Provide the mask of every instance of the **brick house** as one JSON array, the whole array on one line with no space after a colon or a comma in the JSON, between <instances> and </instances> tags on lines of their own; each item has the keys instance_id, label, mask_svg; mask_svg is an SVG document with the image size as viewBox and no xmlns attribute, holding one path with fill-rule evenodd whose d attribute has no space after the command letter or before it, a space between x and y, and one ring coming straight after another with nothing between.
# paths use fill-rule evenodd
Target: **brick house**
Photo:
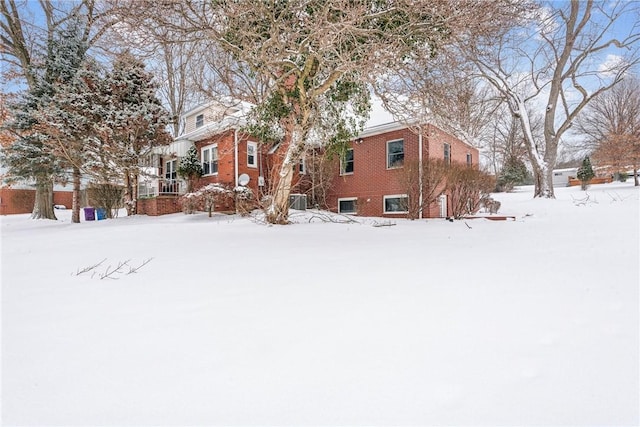
<instances>
[{"instance_id":1,"label":"brick house","mask_svg":"<svg viewBox=\"0 0 640 427\"><path fill-rule=\"evenodd\" d=\"M277 147L271 148L259 143L257 139L241 130L245 124L244 117L250 108L249 104L239 102L231 106L226 106L216 102L212 102L189 111L183 115L185 126L185 133L168 146L157 149L147 171L148 175L158 177L148 179L140 183L139 190L138 213L150 215L158 215L181 212L179 199L186 191L186 183L176 174L180 160L192 146L196 148L204 173L194 187L198 188L214 183L223 184L230 188L234 188L241 184L251 189L258 200L268 193L270 171L279 165L282 154ZM215 207L216 211L234 211L233 199L226 203ZM300 176L304 174L304 164L301 164L294 175L294 184L300 182Z\"/></svg>"},{"instance_id":2,"label":"brick house","mask_svg":"<svg viewBox=\"0 0 640 427\"><path fill-rule=\"evenodd\" d=\"M191 147L196 148L204 173L195 188L212 183L224 184L232 188L244 183L259 199L269 194L270 176L279 168L284 154L279 146L269 147L241 130L245 123L243 118L252 106L239 102L231 107L212 102L184 113L185 132L170 145L156 150L148 171L149 175L156 177L140 183L138 209L140 214L155 215L180 212L179 197L186 191L186 184L177 174L178 163ZM402 199L408 197L398 178L398 172L406 161L430 157L446 159L451 162L478 165L478 150L431 125L424 126L418 133L398 121L368 128L349 144L345 162L334 159L330 167L335 170L326 195L326 207L336 212L366 216L404 217L408 214L402 210ZM292 194L309 193L314 184L312 174L307 174L307 164L315 164L309 157L317 153L317 149L296 167L293 180ZM447 197L442 195L439 202L420 211L420 217L449 216ZM226 204L215 207L216 211L234 211L233 200L229 200ZM299 199L294 195L296 208L300 207ZM311 204L310 198L305 199Z\"/></svg>"},{"instance_id":3,"label":"brick house","mask_svg":"<svg viewBox=\"0 0 640 427\"><path fill-rule=\"evenodd\" d=\"M349 144L345 161L340 166L340 172L334 179L327 200L330 209L340 213L382 217L407 217L406 207L408 195L399 178L400 169L407 161L431 158L440 158L446 161L478 166L479 154L477 149L431 125L422 126L416 132L398 121L368 128ZM447 196L443 194L436 203L422 209L419 214L420 218L449 216L451 211Z\"/></svg>"}]
</instances>

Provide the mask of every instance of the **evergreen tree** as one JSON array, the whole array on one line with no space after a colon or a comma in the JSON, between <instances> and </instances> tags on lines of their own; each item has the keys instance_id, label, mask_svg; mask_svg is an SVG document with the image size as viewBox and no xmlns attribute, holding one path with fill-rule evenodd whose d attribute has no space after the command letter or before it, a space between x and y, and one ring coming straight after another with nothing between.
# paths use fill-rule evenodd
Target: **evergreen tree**
<instances>
[{"instance_id":1,"label":"evergreen tree","mask_svg":"<svg viewBox=\"0 0 640 427\"><path fill-rule=\"evenodd\" d=\"M30 70L35 83L22 97L21 101L14 106L12 113L14 120L4 125L18 136L15 142L5 149L2 156L2 162L8 169L7 173L11 179L33 181L36 186L36 200L32 218L56 219L52 201L53 181L64 179L65 166L56 155L51 145L52 139L56 137L59 129L49 126L47 121L40 113L47 111L58 98L60 88L69 83L73 78L83 62L87 48L82 35L82 22L78 19L71 19L66 27L62 27L52 37L47 46L47 58L42 68Z\"/></svg>"},{"instance_id":2,"label":"evergreen tree","mask_svg":"<svg viewBox=\"0 0 640 427\"><path fill-rule=\"evenodd\" d=\"M581 181L581 186L582 190L586 190L589 182L595 175L594 171L591 164L589 157L587 156L583 161L581 167L578 169L577 174L578 179Z\"/></svg>"},{"instance_id":3,"label":"evergreen tree","mask_svg":"<svg viewBox=\"0 0 640 427\"><path fill-rule=\"evenodd\" d=\"M523 161L518 159L512 159L505 164L497 180L497 190L509 192L512 191L514 186L524 184L529 176L529 173Z\"/></svg>"},{"instance_id":4,"label":"evergreen tree","mask_svg":"<svg viewBox=\"0 0 640 427\"><path fill-rule=\"evenodd\" d=\"M46 144L66 170L71 173L73 186L72 213L72 222L80 223L80 195L81 177L86 171L93 145L96 139L95 124L100 121L99 107L96 112L95 94L91 89L99 78L95 64L90 62L85 64L69 81L58 82L54 85L56 96L43 108L36 112L42 131L47 134Z\"/></svg>"},{"instance_id":5,"label":"evergreen tree","mask_svg":"<svg viewBox=\"0 0 640 427\"><path fill-rule=\"evenodd\" d=\"M99 129L102 147L97 155L103 156L103 166L102 173L107 175L116 172L121 178L125 188L125 202L128 215L134 215L137 210L138 186L139 176L144 173L143 160L149 156L153 148L171 143L171 136L165 131L169 121L169 115L156 96L157 87L152 80L152 75L145 71L144 64L126 52L118 57L104 82L102 103L104 107L103 121Z\"/></svg>"},{"instance_id":6,"label":"evergreen tree","mask_svg":"<svg viewBox=\"0 0 640 427\"><path fill-rule=\"evenodd\" d=\"M195 146L192 146L184 157L180 161L177 171L178 175L186 179L187 181L187 192L192 193L196 180L202 176L203 172L201 163Z\"/></svg>"}]
</instances>

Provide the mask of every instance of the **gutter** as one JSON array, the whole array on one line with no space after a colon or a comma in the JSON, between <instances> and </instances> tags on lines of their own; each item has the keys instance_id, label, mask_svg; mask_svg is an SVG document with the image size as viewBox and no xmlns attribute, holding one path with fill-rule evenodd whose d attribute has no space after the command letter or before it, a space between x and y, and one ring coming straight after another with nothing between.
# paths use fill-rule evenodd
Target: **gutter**
<instances>
[{"instance_id":1,"label":"gutter","mask_svg":"<svg viewBox=\"0 0 640 427\"><path fill-rule=\"evenodd\" d=\"M423 219L423 136L422 127L420 127L418 138L419 148L419 219Z\"/></svg>"},{"instance_id":2,"label":"gutter","mask_svg":"<svg viewBox=\"0 0 640 427\"><path fill-rule=\"evenodd\" d=\"M238 187L238 180L239 176L238 171L238 163L239 165L238 158L238 130L236 127L234 130L234 166L235 184L234 188Z\"/></svg>"}]
</instances>

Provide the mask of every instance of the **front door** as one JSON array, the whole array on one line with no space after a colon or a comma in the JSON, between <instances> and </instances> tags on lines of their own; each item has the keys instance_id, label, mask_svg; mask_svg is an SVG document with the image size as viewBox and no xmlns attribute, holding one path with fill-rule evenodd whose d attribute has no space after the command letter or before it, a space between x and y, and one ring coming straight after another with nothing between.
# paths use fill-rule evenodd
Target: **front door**
<instances>
[{"instance_id":1,"label":"front door","mask_svg":"<svg viewBox=\"0 0 640 427\"><path fill-rule=\"evenodd\" d=\"M448 216L447 201L447 194L443 194L439 196L440 218L445 218Z\"/></svg>"}]
</instances>

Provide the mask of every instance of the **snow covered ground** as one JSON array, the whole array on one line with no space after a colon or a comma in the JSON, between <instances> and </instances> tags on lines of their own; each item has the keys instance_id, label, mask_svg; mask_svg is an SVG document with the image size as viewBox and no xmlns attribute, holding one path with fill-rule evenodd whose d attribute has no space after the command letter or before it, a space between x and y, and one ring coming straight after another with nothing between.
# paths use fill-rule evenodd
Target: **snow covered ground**
<instances>
[{"instance_id":1,"label":"snow covered ground","mask_svg":"<svg viewBox=\"0 0 640 427\"><path fill-rule=\"evenodd\" d=\"M393 220L394 226L374 227L374 220L357 218L361 224L325 223L297 213L295 225L270 227L237 217L195 215L143 216L70 224L70 212L60 212L61 221L32 221L25 215L2 217L2 425L639 425L639 193L630 182L593 186L586 194L578 188L557 189L557 200L531 200L532 188L494 196L502 202L501 214L516 215L516 221ZM134 268L151 259L135 273L99 278L123 261ZM103 261L97 268L78 275L78 271Z\"/></svg>"}]
</instances>

